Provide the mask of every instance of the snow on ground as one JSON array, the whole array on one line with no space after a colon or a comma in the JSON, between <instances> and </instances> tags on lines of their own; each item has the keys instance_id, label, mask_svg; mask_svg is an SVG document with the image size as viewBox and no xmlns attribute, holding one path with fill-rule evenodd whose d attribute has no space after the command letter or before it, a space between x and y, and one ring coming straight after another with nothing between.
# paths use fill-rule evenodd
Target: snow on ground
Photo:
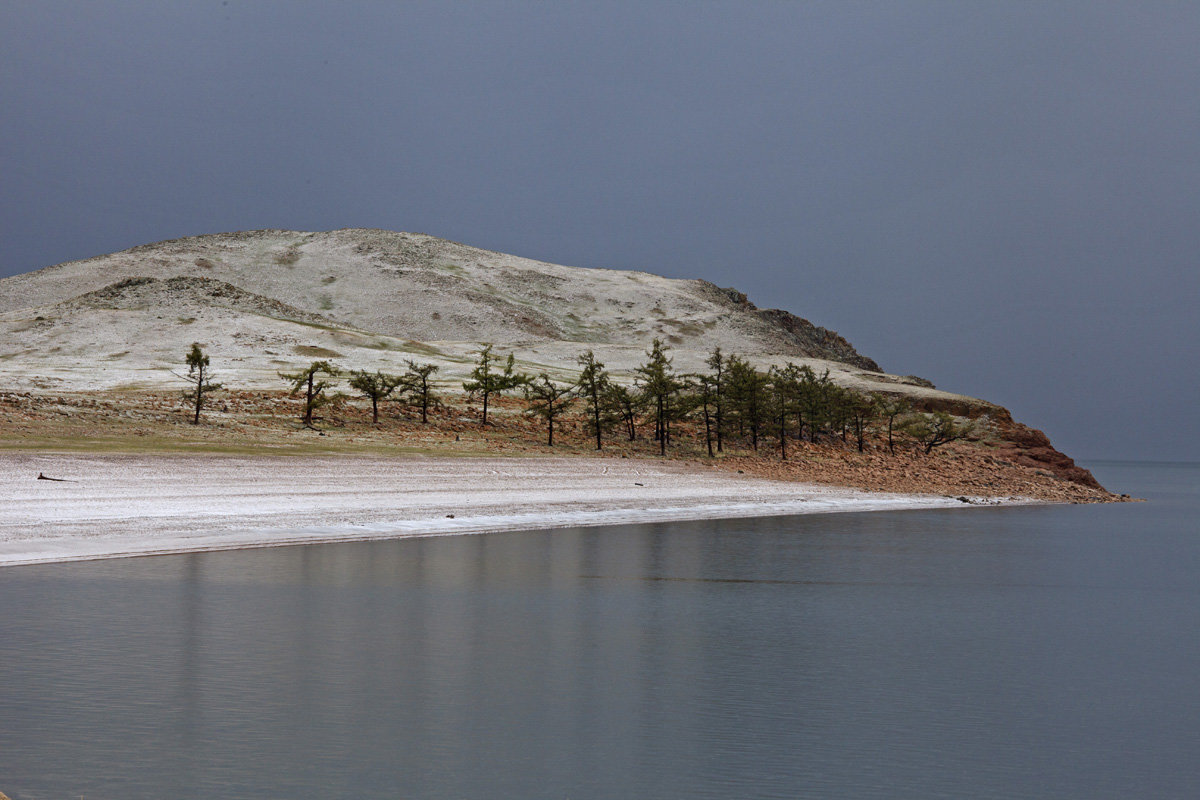
<instances>
[{"instance_id":1,"label":"snow on ground","mask_svg":"<svg viewBox=\"0 0 1200 800\"><path fill-rule=\"evenodd\" d=\"M0 565L298 544L697 519L963 506L959 500L933 495L888 494L766 480L688 465L608 458L267 457L78 455L19 453L0 455ZM64 481L37 480L38 473Z\"/></svg>"}]
</instances>

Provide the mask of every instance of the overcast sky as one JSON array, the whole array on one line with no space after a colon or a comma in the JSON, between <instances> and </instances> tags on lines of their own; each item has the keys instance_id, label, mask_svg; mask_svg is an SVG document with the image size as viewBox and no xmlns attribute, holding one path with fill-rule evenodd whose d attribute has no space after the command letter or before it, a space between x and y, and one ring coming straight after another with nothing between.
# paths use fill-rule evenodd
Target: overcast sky
<instances>
[{"instance_id":1,"label":"overcast sky","mask_svg":"<svg viewBox=\"0 0 1200 800\"><path fill-rule=\"evenodd\" d=\"M1192 2L581 3L219 2L0 2L0 276L179 236L270 227L304 230L368 227L424 232L487 248L570 265L638 269L736 286L762 307L780 306L841 333L890 372L927 376L940 387L1001 402L1076 458L1198 459L1200 415L1200 4Z\"/></svg>"}]
</instances>

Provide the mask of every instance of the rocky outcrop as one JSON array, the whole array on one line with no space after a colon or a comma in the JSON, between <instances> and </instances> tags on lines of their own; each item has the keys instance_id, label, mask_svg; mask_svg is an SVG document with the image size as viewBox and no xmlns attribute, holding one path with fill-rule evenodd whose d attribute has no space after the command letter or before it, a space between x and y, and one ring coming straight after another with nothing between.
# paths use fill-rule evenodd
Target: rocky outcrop
<instances>
[{"instance_id":1,"label":"rocky outcrop","mask_svg":"<svg viewBox=\"0 0 1200 800\"><path fill-rule=\"evenodd\" d=\"M835 332L815 325L784 310L778 309L758 309L753 312L760 318L781 329L790 335L800 349L799 355L843 362L874 372L881 372L879 365L870 358L860 355L846 339Z\"/></svg>"},{"instance_id":2,"label":"rocky outcrop","mask_svg":"<svg viewBox=\"0 0 1200 800\"><path fill-rule=\"evenodd\" d=\"M1000 439L993 453L995 457L1008 460L1019 465L1031 467L1048 472L1060 479L1096 489L1103 488L1089 470L1076 465L1073 459L1054 448L1049 439L1043 432L1012 420L1005 410L1006 419L997 421L996 426Z\"/></svg>"},{"instance_id":3,"label":"rocky outcrop","mask_svg":"<svg viewBox=\"0 0 1200 800\"><path fill-rule=\"evenodd\" d=\"M1073 459L1054 448L1044 432L1015 421L1006 408L972 398L953 399L929 398L913 402L914 409L923 412L942 411L961 417L987 422L985 439L995 448L990 451L995 459L1041 470L1060 480L1067 481L1098 490L1104 490L1090 471L1075 464Z\"/></svg>"},{"instance_id":4,"label":"rocky outcrop","mask_svg":"<svg viewBox=\"0 0 1200 800\"><path fill-rule=\"evenodd\" d=\"M816 325L785 310L779 309L760 309L743 293L733 288L721 287L704 280L697 280L702 292L708 297L733 309L750 315L766 323L771 328L781 332L793 351L790 355L817 358L841 362L874 372L883 372L878 364L873 360L858 353L849 341L834 331Z\"/></svg>"}]
</instances>

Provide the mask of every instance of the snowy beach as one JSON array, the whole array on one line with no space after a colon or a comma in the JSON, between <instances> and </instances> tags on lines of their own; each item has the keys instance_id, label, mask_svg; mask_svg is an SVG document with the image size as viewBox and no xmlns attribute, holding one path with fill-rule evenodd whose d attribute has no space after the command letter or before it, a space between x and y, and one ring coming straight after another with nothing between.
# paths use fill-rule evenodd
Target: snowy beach
<instances>
[{"instance_id":1,"label":"snowy beach","mask_svg":"<svg viewBox=\"0 0 1200 800\"><path fill-rule=\"evenodd\" d=\"M284 545L679 520L963 506L961 500L935 495L895 494L768 480L685 463L616 458L279 457L96 455L12 453L0 455L0 565L6 565ZM61 480L38 480L38 474Z\"/></svg>"}]
</instances>

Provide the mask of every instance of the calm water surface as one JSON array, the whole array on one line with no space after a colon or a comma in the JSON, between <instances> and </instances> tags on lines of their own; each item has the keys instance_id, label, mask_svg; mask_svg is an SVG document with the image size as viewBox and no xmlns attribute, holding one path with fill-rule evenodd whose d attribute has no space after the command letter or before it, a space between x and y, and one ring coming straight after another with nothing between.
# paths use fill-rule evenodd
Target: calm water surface
<instances>
[{"instance_id":1,"label":"calm water surface","mask_svg":"<svg viewBox=\"0 0 1200 800\"><path fill-rule=\"evenodd\" d=\"M1097 476L1109 486L1153 499L1147 504L854 514L637 526L279 549L0 569L0 789L16 800L171 798L518 798L965 797L1192 798L1200 785L1200 475L1197 465L1098 465Z\"/></svg>"}]
</instances>

